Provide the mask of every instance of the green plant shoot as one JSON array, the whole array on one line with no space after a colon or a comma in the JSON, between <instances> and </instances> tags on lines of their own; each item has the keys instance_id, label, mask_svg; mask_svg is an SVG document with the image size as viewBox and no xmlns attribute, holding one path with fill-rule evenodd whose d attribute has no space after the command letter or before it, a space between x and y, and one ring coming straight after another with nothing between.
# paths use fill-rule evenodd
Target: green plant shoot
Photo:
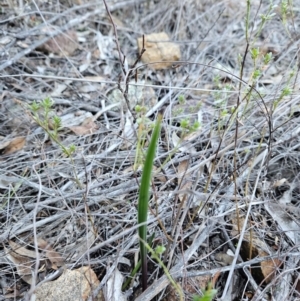
<instances>
[{"instance_id":1,"label":"green plant shoot","mask_svg":"<svg viewBox=\"0 0 300 301\"><path fill-rule=\"evenodd\" d=\"M147 222L148 210L149 193L151 178L152 168L155 155L156 151L157 142L160 134L160 130L162 117L163 116L159 115L155 126L153 130L152 136L150 142L147 152L143 170L142 175L140 189L139 193L138 208L138 224ZM147 287L147 251L144 242L147 241L147 225L142 225L138 228L138 232L140 239L140 252L142 267L142 285L144 291Z\"/></svg>"}]
</instances>

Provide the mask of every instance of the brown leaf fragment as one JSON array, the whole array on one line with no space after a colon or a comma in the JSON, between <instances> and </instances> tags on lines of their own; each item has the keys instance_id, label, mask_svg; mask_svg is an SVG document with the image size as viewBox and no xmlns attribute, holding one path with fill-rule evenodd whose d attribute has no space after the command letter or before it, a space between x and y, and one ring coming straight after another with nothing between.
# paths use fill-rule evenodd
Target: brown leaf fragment
<instances>
[{"instance_id":1,"label":"brown leaf fragment","mask_svg":"<svg viewBox=\"0 0 300 301\"><path fill-rule=\"evenodd\" d=\"M0 149L3 149L2 154L5 155L11 154L16 152L20 150L24 147L26 140L26 138L24 137L16 137L12 139L12 140L4 142L0 144Z\"/></svg>"},{"instance_id":2,"label":"brown leaf fragment","mask_svg":"<svg viewBox=\"0 0 300 301\"><path fill-rule=\"evenodd\" d=\"M19 275L23 280L29 284L33 283L32 282L32 274L31 270L36 261L37 256L40 256L39 267L43 266L45 263L45 257L50 261L52 269L58 269L58 266L62 266L64 262L62 257L53 249L49 243L42 239L38 239L37 245L38 249L38 255L35 250L31 250L13 241L9 241L9 245L10 249L6 248L7 255L8 259L14 263L16 267L17 271ZM44 256L41 256L43 251L45 252ZM31 247L35 247L32 244Z\"/></svg>"},{"instance_id":3,"label":"brown leaf fragment","mask_svg":"<svg viewBox=\"0 0 300 301\"><path fill-rule=\"evenodd\" d=\"M51 268L57 270L60 265L61 267L64 263L64 261L63 259L58 252L55 251L48 242L44 240L39 238L38 241L38 247L46 252L45 253L45 254L47 258L48 258L52 265Z\"/></svg>"},{"instance_id":4,"label":"brown leaf fragment","mask_svg":"<svg viewBox=\"0 0 300 301\"><path fill-rule=\"evenodd\" d=\"M9 249L5 247L4 247L6 254L7 258L12 262L15 264L17 271L18 274L26 283L31 284L32 282L32 274L31 269L34 263L30 257L24 256L21 255L15 252L14 249ZM22 248L20 245L18 249Z\"/></svg>"},{"instance_id":5,"label":"brown leaf fragment","mask_svg":"<svg viewBox=\"0 0 300 301\"><path fill-rule=\"evenodd\" d=\"M27 248L20 245L19 244L12 241L9 241L9 245L14 252L22 256L28 257L31 258L36 258L36 252L28 249Z\"/></svg>"},{"instance_id":6,"label":"brown leaf fragment","mask_svg":"<svg viewBox=\"0 0 300 301\"><path fill-rule=\"evenodd\" d=\"M8 145L9 147L10 141L1 141L0 144L0 150L5 149Z\"/></svg>"},{"instance_id":7,"label":"brown leaf fragment","mask_svg":"<svg viewBox=\"0 0 300 301\"><path fill-rule=\"evenodd\" d=\"M155 179L159 180L161 183L165 183L167 182L167 178L166 177L162 172L160 169L155 166L153 166L153 172ZM133 171L134 170L133 165L132 168L130 171Z\"/></svg>"},{"instance_id":8,"label":"brown leaf fragment","mask_svg":"<svg viewBox=\"0 0 300 301\"><path fill-rule=\"evenodd\" d=\"M92 134L96 132L99 128L94 122L92 117L89 118L88 118L79 126L75 126L69 127L76 135L80 136Z\"/></svg>"},{"instance_id":9,"label":"brown leaf fragment","mask_svg":"<svg viewBox=\"0 0 300 301\"><path fill-rule=\"evenodd\" d=\"M271 281L274 277L277 269L282 263L279 259L275 258L274 259L266 260L267 261L262 261L260 265L261 265L261 269L262 273L265 278L265 280L264 278L265 283L270 283ZM259 256L262 257L268 256L269 254L261 250L259 250Z\"/></svg>"},{"instance_id":10,"label":"brown leaf fragment","mask_svg":"<svg viewBox=\"0 0 300 301\"><path fill-rule=\"evenodd\" d=\"M177 168L177 177L179 182L183 179L185 175L186 176L189 165L189 160L184 160L180 162Z\"/></svg>"},{"instance_id":11,"label":"brown leaf fragment","mask_svg":"<svg viewBox=\"0 0 300 301\"><path fill-rule=\"evenodd\" d=\"M64 33L60 34L53 38L49 40L38 48L38 50L48 53L54 53L62 56L64 55L71 56L75 51L78 47L78 41L76 32L73 30L71 30ZM47 34L49 34L49 29L50 31L52 30L47 27Z\"/></svg>"}]
</instances>

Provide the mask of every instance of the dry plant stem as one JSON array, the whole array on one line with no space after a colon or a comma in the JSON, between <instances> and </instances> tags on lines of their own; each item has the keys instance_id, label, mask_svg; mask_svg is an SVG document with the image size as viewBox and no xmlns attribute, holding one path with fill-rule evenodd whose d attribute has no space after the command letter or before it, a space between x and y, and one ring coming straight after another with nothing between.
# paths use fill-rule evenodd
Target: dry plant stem
<instances>
[{"instance_id":1,"label":"dry plant stem","mask_svg":"<svg viewBox=\"0 0 300 301\"><path fill-rule=\"evenodd\" d=\"M145 242L144 243L147 249L152 256L157 262L163 270L164 272L164 274L168 279L173 288L177 291L176 292L179 296L179 300L182 301L183 301L184 297L182 288L178 285L170 274L168 270L160 258L150 246Z\"/></svg>"},{"instance_id":2,"label":"dry plant stem","mask_svg":"<svg viewBox=\"0 0 300 301\"><path fill-rule=\"evenodd\" d=\"M157 221L160 227L163 231L168 241L171 242L173 241L172 237L168 235L167 231L160 218L158 218L158 214L157 210L155 213L154 211L150 206L149 208L150 210L153 215L157 217Z\"/></svg>"},{"instance_id":3,"label":"dry plant stem","mask_svg":"<svg viewBox=\"0 0 300 301\"><path fill-rule=\"evenodd\" d=\"M82 158L84 162L85 172L86 181L85 188L86 189L84 194L83 197L85 208L85 213L86 221L85 219L87 230L88 232L88 221L89 219L92 226L94 234L97 238L98 234L98 232L93 219L90 209L87 203L87 199L89 192L89 185L88 172L86 164L84 157Z\"/></svg>"},{"instance_id":4,"label":"dry plant stem","mask_svg":"<svg viewBox=\"0 0 300 301\"><path fill-rule=\"evenodd\" d=\"M245 266L244 268L243 266L243 271L244 271L248 278L248 280L251 284L254 290L258 292L262 292L261 291L259 288L259 287L256 282L253 278L252 274L250 272L247 268L247 266ZM229 246L233 253L237 252L236 251L236 249L233 244L232 241L229 236L224 226L221 226L222 232L225 237L226 240ZM240 262L244 262L243 261L240 255L238 258L238 259Z\"/></svg>"},{"instance_id":5,"label":"dry plant stem","mask_svg":"<svg viewBox=\"0 0 300 301\"><path fill-rule=\"evenodd\" d=\"M28 31L27 29L25 33L11 33L9 34L16 38L22 40L28 37L29 36L34 36L41 32L47 26L54 23L58 20L64 17L68 16L73 12L78 11L82 11L82 9L88 8L99 5L99 2L95 3L90 3L91 2L78 6L74 6L58 14L55 14L55 17L51 18L52 19L47 20L47 24L41 24L29 30ZM110 7L110 11L113 11L134 5L136 4L145 2L145 0L130 0L126 1L120 2L114 4ZM104 13L104 8L94 10L94 14ZM3 20L0 21L0 24L4 24L13 20L10 17L9 19Z\"/></svg>"},{"instance_id":6,"label":"dry plant stem","mask_svg":"<svg viewBox=\"0 0 300 301\"><path fill-rule=\"evenodd\" d=\"M186 194L183 199L184 200L182 200L178 209L172 230L171 234L173 237L176 229L177 229L173 244L173 245L170 252L168 252L168 248L170 247L170 243L169 243L166 251L164 260L166 261L167 260L166 255L169 254L169 259L168 257L169 262L167 266L169 270L171 265L173 255L176 247L176 243L180 234L181 230L182 230L184 221L189 210L190 206L189 206L193 198L192 193L187 204L181 216L181 219L179 223L178 222L182 208L185 203L187 196ZM196 189L200 175L198 171L197 177L198 178L194 181L193 186L191 191L196 191ZM186 229L190 228L189 227L188 225ZM182 181L183 179L185 177L182 177Z\"/></svg>"},{"instance_id":7,"label":"dry plant stem","mask_svg":"<svg viewBox=\"0 0 300 301\"><path fill-rule=\"evenodd\" d=\"M136 119L134 110L132 111L128 97L129 83L130 77L132 74L134 70L136 74L136 79L137 77L137 69L134 69L141 58L144 52L146 51L144 47L144 35L143 38L143 47L137 59L129 71L125 63L126 58L124 54L121 51L116 26L114 22L105 0L103 0L103 2L105 6L107 14L108 14L113 27L114 35L119 57L119 60L122 72L124 77L125 90L121 87L120 80L118 83L118 88L121 92L122 93L126 103L127 107L127 109L131 114L135 121L135 119ZM137 134L135 130L134 131L134 126L132 123L133 132L137 139Z\"/></svg>"},{"instance_id":8,"label":"dry plant stem","mask_svg":"<svg viewBox=\"0 0 300 301\"><path fill-rule=\"evenodd\" d=\"M169 270L171 263L172 259L174 250L175 247L174 246L170 252L170 246L173 241L173 245L177 245L177 237L176 237L173 239L169 240L166 249L164 256L164 262L166 262L168 256L169 262L167 267ZM186 200L187 196L188 195L184 195L183 199L180 203L175 219L173 227L172 226L171 236L174 237L174 234L176 226L178 222L179 216L179 212L181 212L181 210ZM177 197L178 199L178 196Z\"/></svg>"},{"instance_id":9,"label":"dry plant stem","mask_svg":"<svg viewBox=\"0 0 300 301\"><path fill-rule=\"evenodd\" d=\"M104 200L108 197L115 197L123 193L123 187L133 186L133 189L136 189L135 185L135 179L118 186L118 188L115 187L104 190L103 193L104 194L102 199ZM13 237L26 231L30 230L33 227L29 226L22 228L22 220L20 223L16 224L13 228L6 231L0 236L0 242L5 241L9 235ZM39 208L43 207L64 199L60 196L53 198L41 202ZM61 216L62 218L64 213L62 214L47 218L41 221L37 221L37 225L41 226L47 224L47 223L57 219ZM99 187L114 180L119 180L118 176L105 180L90 187L92 189ZM81 195L85 192L85 188L69 194L63 196L68 199ZM215 157L213 154L212 156L204 160L199 164L189 170L191 171L195 170L204 165ZM27 210L35 208L35 204L25 204L24 207ZM253 167L261 160L262 153L254 160ZM223 149L219 154L226 152L233 146L229 144L229 146ZM31 213L26 217L25 215L24 219L31 217ZM103 157L101 154L100 158L105 157L105 153ZM262 145L263 148L267 145ZM240 177L242 180L243 176ZM45 190L42 188L43 192ZM246 170L244 174L246 174Z\"/></svg>"},{"instance_id":10,"label":"dry plant stem","mask_svg":"<svg viewBox=\"0 0 300 301\"><path fill-rule=\"evenodd\" d=\"M115 37L115 40L119 56L119 59L121 67L124 76L126 73L126 71L124 67L124 62L125 56L122 57L121 49L120 48L118 36L115 23L114 22L109 9L108 8L107 4L105 0L103 0L103 2L105 6L106 11L109 16L110 20L112 24Z\"/></svg>"},{"instance_id":11,"label":"dry plant stem","mask_svg":"<svg viewBox=\"0 0 300 301\"><path fill-rule=\"evenodd\" d=\"M176 216L174 222L172 226L171 234L171 238L174 235L177 224L180 214L182 208L186 200L187 196L185 194L178 208ZM167 254L169 254L169 251L170 243L175 241L172 238L170 241L169 239L168 245L166 249L164 257L164 261L166 261ZM181 177L180 184L179 182L178 188L180 191L180 186L181 188L185 176L188 168L188 165L187 167L184 172L184 173ZM174 206L174 212L176 203L178 203L179 197L177 194L175 199ZM168 259L171 261L171 258ZM175 240L176 242L176 239ZM170 262L169 263L170 265ZM169 270L169 267L168 268Z\"/></svg>"},{"instance_id":12,"label":"dry plant stem","mask_svg":"<svg viewBox=\"0 0 300 301\"><path fill-rule=\"evenodd\" d=\"M186 228L188 229L191 225L197 213L201 213L210 199L210 196L209 196L204 204L202 204L200 203L198 207L193 211L193 214ZM215 160L211 160L213 161L211 169L209 173L208 180L206 181L206 185L204 189L204 193L206 193L207 190L212 179L213 173L220 163L221 162L221 158L220 161L216 164L215 165ZM221 153L220 149L223 138L223 136L216 151L215 155L215 159L218 157L224 157L225 154L223 149ZM215 189L221 184L223 180L221 179L218 184L217 184ZM236 194L234 198L237 201L238 196L237 198ZM233 152L237 152L235 148ZM200 212L199 211L201 207L202 205L202 208ZM213 190L211 195L215 192ZM199 179L199 174L198 177Z\"/></svg>"},{"instance_id":13,"label":"dry plant stem","mask_svg":"<svg viewBox=\"0 0 300 301\"><path fill-rule=\"evenodd\" d=\"M265 162L266 157L268 153L268 150L264 150L263 158L261 162L261 166L257 176L255 184L249 205L246 216L245 217L245 221L241 230L240 238L239 239L234 258L232 263L232 267L229 273L224 290L222 296L220 300L226 300L224 299L227 293L229 286L231 282L234 270L240 251L243 239L249 218L252 206L252 202L254 199L254 194L256 190L256 188L258 184L259 176L262 170L262 168Z\"/></svg>"},{"instance_id":14,"label":"dry plant stem","mask_svg":"<svg viewBox=\"0 0 300 301\"><path fill-rule=\"evenodd\" d=\"M175 249L177 246L178 237L179 237L181 230L182 232L183 226L184 220L185 220L188 213L189 209L190 202L188 202L186 207L185 208L183 212L179 223L177 224L176 229L177 230L175 235L173 245L169 252L168 264L167 268L170 269L172 263L172 259L175 251ZM191 199L190 200L191 202ZM168 246L169 248L169 245ZM167 252L166 253L167 255Z\"/></svg>"},{"instance_id":15,"label":"dry plant stem","mask_svg":"<svg viewBox=\"0 0 300 301\"><path fill-rule=\"evenodd\" d=\"M25 77L27 76L31 78L51 79L62 80L68 80L76 82L82 82L101 83L111 85L115 85L119 83L116 81L103 80L88 78L82 78L68 77L52 75L44 75L25 73L19 73L17 74L10 74L9 77L14 78L21 77ZM182 87L173 86L169 85L169 86L150 84L147 84L133 83L133 82L128 85L144 87L149 87L159 89L167 89L187 91L194 91L211 92L215 92L215 90L209 89L200 88ZM39 95L41 94L32 94L27 96L26 94L26 99L35 100L41 98L46 98ZM20 98L25 97L25 96L19 95L18 93L10 92L11 94L16 96ZM70 100L61 100L62 104L70 104ZM148 113L148 117L152 115L157 109L152 112L153 107ZM164 99L168 94L169 98L172 94L172 92L167 93L162 99ZM231 91L227 91L228 94L235 94L238 92ZM7 75L1 75L0 73L0 78L7 78ZM155 107L158 105L156 103ZM168 99L164 100L167 101Z\"/></svg>"},{"instance_id":16,"label":"dry plant stem","mask_svg":"<svg viewBox=\"0 0 300 301\"><path fill-rule=\"evenodd\" d=\"M61 80L68 80L84 82L92 82L112 84L116 84L119 82L113 81L107 81L78 78L65 77L30 74L10 74L9 77L20 77L29 76L33 78L45 78ZM215 90L210 89L196 88L188 87L172 86L156 85L144 84L130 83L130 85L146 87L172 89L176 90L189 91L194 90L192 91L214 92ZM170 63L187 64L195 64L201 66L207 67L212 69L229 75L238 81L245 86L249 88L249 84L246 81L242 80L237 76L223 69L205 64L199 63L194 63L183 61L179 61L175 62L171 61ZM253 87L250 87L257 95L262 102L266 112L268 112L267 108L263 100L263 98L259 91ZM141 68L144 68L152 64L145 64L138 67L131 69L132 73ZM43 43L45 43L49 38L45 41L43 41L33 48L31 46L31 51ZM59 34L63 30L59 31L53 31L55 36ZM227 93L232 94L238 94L234 91L227 91ZM0 75L0 78L6 78L8 75ZM246 98L248 94L249 96L249 92L244 92ZM7 67L7 65L1 69L2 65L0 67L0 71ZM76 22L77 24L81 22ZM259 107L261 105L258 103ZM265 118L269 121L270 123L269 119ZM12 63L8 64L11 65ZM276 95L276 93L273 94Z\"/></svg>"},{"instance_id":17,"label":"dry plant stem","mask_svg":"<svg viewBox=\"0 0 300 301\"><path fill-rule=\"evenodd\" d=\"M40 258L38 249L37 236L36 217L38 212L38 208L41 196L41 194L42 190L40 188L38 194L37 199L35 204L35 208L33 211L33 229L34 241L34 245L36 256L36 260L32 277L32 283L30 287L30 289L27 293L24 300L28 301L31 299L31 295L32 295L36 287L36 278L38 274L38 270L39 266ZM41 179L37 172L35 168L35 166L33 166L33 170L34 172L38 178L39 182L39 186L42 187L42 184Z\"/></svg>"},{"instance_id":18,"label":"dry plant stem","mask_svg":"<svg viewBox=\"0 0 300 301\"><path fill-rule=\"evenodd\" d=\"M241 268L243 269L251 265L254 265L262 262L267 260L280 258L288 256L297 257L299 257L300 253L300 252L297 252L291 253L288 252L280 255L277 254L269 256L263 257L258 257L253 259L246 262L239 263L235 265L235 269L239 269ZM227 272L231 270L232 266L233 265L229 265L224 267L216 268L210 270L204 269L206 270L194 270L188 271L185 273L186 277L192 277L208 275L213 275L218 272ZM177 275L178 278L182 275Z\"/></svg>"}]
</instances>

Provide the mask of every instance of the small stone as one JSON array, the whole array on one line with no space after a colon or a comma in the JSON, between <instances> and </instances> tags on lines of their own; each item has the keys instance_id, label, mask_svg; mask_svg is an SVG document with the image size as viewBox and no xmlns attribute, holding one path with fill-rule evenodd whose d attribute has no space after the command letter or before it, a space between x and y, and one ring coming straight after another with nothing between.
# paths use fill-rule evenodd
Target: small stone
<instances>
[{"instance_id":1,"label":"small stone","mask_svg":"<svg viewBox=\"0 0 300 301\"><path fill-rule=\"evenodd\" d=\"M38 287L35 291L35 300L38 301L86 301L92 292L100 283L96 275L92 269L86 266L80 268L76 270L65 270L63 274L55 281L47 282ZM102 290L95 300L100 301L104 301Z\"/></svg>"}]
</instances>

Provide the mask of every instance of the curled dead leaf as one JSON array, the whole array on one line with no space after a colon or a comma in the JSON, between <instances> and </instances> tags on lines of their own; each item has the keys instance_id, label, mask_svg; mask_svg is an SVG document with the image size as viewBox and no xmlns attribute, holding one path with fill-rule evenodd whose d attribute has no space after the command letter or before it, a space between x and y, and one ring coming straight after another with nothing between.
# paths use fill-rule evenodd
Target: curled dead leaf
<instances>
[{"instance_id":1,"label":"curled dead leaf","mask_svg":"<svg viewBox=\"0 0 300 301\"><path fill-rule=\"evenodd\" d=\"M240 255L244 261L247 261L257 257L265 257L270 255L270 249L265 241L261 240L256 234L255 229L251 228L251 223L252 222L248 221L248 226L244 235L244 239L241 246ZM268 260L263 261L259 264L254 264L251 268L251 272L254 278L257 283L267 283L271 282L275 275L275 272L282 263L279 259L276 258ZM242 230L243 225L246 221L244 216L241 214L238 220L236 214L232 214L230 219L232 223L231 237L238 236L241 228Z\"/></svg>"},{"instance_id":2,"label":"curled dead leaf","mask_svg":"<svg viewBox=\"0 0 300 301\"><path fill-rule=\"evenodd\" d=\"M5 248L6 254L8 259L15 264L17 271L18 275L26 282L31 285L32 281L32 270L36 262L36 258L39 257L39 265L43 266L46 260L50 260L52 269L57 269L57 267L63 265L63 260L61 256L51 247L49 243L42 239L38 239L37 244L38 250L38 254L34 249L34 246L30 246L34 250L32 250L17 243L9 240L9 248ZM42 256L44 251L45 256Z\"/></svg>"},{"instance_id":3,"label":"curled dead leaf","mask_svg":"<svg viewBox=\"0 0 300 301\"><path fill-rule=\"evenodd\" d=\"M282 263L279 259L276 258L272 259L263 261L259 264L253 264L251 267L251 272L255 281L259 284L263 282L268 284L274 278L276 270L279 268ZM246 261L258 257L265 257L270 255L269 253L263 250L259 245L263 245L266 244L257 238L254 238L251 244L249 241L243 241L240 253L241 257ZM251 253L250 250L251 246L252 248Z\"/></svg>"},{"instance_id":4,"label":"curled dead leaf","mask_svg":"<svg viewBox=\"0 0 300 301\"><path fill-rule=\"evenodd\" d=\"M95 123L92 117L88 117L80 126L73 126L68 128L73 131L76 135L80 136L92 134L96 132L99 128Z\"/></svg>"},{"instance_id":5,"label":"curled dead leaf","mask_svg":"<svg viewBox=\"0 0 300 301\"><path fill-rule=\"evenodd\" d=\"M153 166L153 168L154 178L158 180L162 183L166 183L167 182L167 178L160 169L155 166ZM132 170L134 170L133 167Z\"/></svg>"},{"instance_id":6,"label":"curled dead leaf","mask_svg":"<svg viewBox=\"0 0 300 301\"><path fill-rule=\"evenodd\" d=\"M51 262L52 266L51 267L56 270L59 266L62 266L64 262L62 257L61 257L59 253L54 250L49 243L44 240L40 238L38 240L38 247L44 251L45 251L45 255L47 259Z\"/></svg>"},{"instance_id":7,"label":"curled dead leaf","mask_svg":"<svg viewBox=\"0 0 300 301\"><path fill-rule=\"evenodd\" d=\"M267 261L262 261L260 265L261 265L261 270L264 277L264 282L266 283L270 283L273 278L274 278L276 270L280 267L282 263L278 258L273 258L275 259L265 260ZM261 250L259 250L259 256L262 257L268 256L269 254Z\"/></svg>"},{"instance_id":8,"label":"curled dead leaf","mask_svg":"<svg viewBox=\"0 0 300 301\"><path fill-rule=\"evenodd\" d=\"M16 137L9 141L6 141L0 144L0 151L2 148L2 154L5 155L11 154L16 152L20 150L24 147L26 140L26 138L24 137Z\"/></svg>"},{"instance_id":9,"label":"curled dead leaf","mask_svg":"<svg viewBox=\"0 0 300 301\"><path fill-rule=\"evenodd\" d=\"M60 34L55 37L50 39L45 43L39 47L38 46L38 50L48 53L54 53L60 55L65 55L69 56L73 54L78 47L78 40L76 32L74 30L70 30L68 31ZM49 27L45 27L47 28L43 31L48 31L45 33L49 34L54 31L54 29Z\"/></svg>"},{"instance_id":10,"label":"curled dead leaf","mask_svg":"<svg viewBox=\"0 0 300 301\"><path fill-rule=\"evenodd\" d=\"M14 264L17 270L18 275L27 283L30 284L32 283L32 268L34 264L35 261L32 260L32 258L18 254L15 250L20 250L20 248L22 253L22 248L21 246L17 244L13 244L15 247L18 246L17 248L13 248L7 249L9 248L4 247L6 254L7 258Z\"/></svg>"}]
</instances>

